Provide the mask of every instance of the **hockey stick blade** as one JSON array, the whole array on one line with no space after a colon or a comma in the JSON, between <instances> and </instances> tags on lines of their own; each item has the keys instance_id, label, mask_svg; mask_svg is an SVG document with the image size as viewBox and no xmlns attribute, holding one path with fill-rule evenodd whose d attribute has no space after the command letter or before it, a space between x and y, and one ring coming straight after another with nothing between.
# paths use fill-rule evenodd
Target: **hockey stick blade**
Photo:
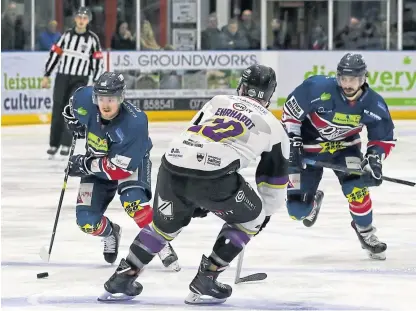
<instances>
[{"instance_id":1,"label":"hockey stick blade","mask_svg":"<svg viewBox=\"0 0 416 311\"><path fill-rule=\"evenodd\" d=\"M266 279L267 278L267 274L265 273L254 273L256 274L247 275L249 276L242 277L237 280L236 280L235 284L243 283L248 282L261 281Z\"/></svg>"},{"instance_id":2,"label":"hockey stick blade","mask_svg":"<svg viewBox=\"0 0 416 311\"><path fill-rule=\"evenodd\" d=\"M41 248L39 254L42 260L46 262L49 262L50 257L50 253L49 255L47 248L45 246Z\"/></svg>"}]
</instances>

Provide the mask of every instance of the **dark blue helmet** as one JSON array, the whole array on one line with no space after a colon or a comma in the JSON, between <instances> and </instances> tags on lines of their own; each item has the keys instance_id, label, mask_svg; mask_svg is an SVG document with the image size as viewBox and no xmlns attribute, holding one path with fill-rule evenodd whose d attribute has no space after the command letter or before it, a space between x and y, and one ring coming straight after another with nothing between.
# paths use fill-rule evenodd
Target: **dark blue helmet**
<instances>
[{"instance_id":1,"label":"dark blue helmet","mask_svg":"<svg viewBox=\"0 0 416 311\"><path fill-rule=\"evenodd\" d=\"M251 97L252 98L265 101L267 103L266 107L268 107L272 96L275 91L277 84L276 79L276 75L274 71L271 67L256 64L249 67L243 71L237 90L238 95Z\"/></svg>"},{"instance_id":2,"label":"dark blue helmet","mask_svg":"<svg viewBox=\"0 0 416 311\"><path fill-rule=\"evenodd\" d=\"M344 55L338 64L337 69L337 75L340 76L344 75L349 76L355 76L359 77L368 75L367 74L367 66L361 54L347 53L348 54Z\"/></svg>"},{"instance_id":3,"label":"dark blue helmet","mask_svg":"<svg viewBox=\"0 0 416 311\"><path fill-rule=\"evenodd\" d=\"M126 87L125 82L123 75L119 73L109 72L104 72L95 83L93 92L94 94L94 98L97 96L113 96L120 97L122 102L124 99L125 91Z\"/></svg>"},{"instance_id":4,"label":"dark blue helmet","mask_svg":"<svg viewBox=\"0 0 416 311\"><path fill-rule=\"evenodd\" d=\"M77 11L76 9L74 16L82 15L86 15L88 18L90 22L92 19L92 14L90 10L86 7L80 7Z\"/></svg>"}]
</instances>

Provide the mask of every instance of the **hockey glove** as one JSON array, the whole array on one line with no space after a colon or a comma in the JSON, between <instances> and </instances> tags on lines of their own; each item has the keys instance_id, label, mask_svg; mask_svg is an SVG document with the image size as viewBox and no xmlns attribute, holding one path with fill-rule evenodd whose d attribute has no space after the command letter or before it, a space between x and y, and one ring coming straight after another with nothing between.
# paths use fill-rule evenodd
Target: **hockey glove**
<instances>
[{"instance_id":1,"label":"hockey glove","mask_svg":"<svg viewBox=\"0 0 416 311\"><path fill-rule=\"evenodd\" d=\"M271 216L266 216L266 217L259 230L254 236L258 235L266 226L270 220Z\"/></svg>"},{"instance_id":2,"label":"hockey glove","mask_svg":"<svg viewBox=\"0 0 416 311\"><path fill-rule=\"evenodd\" d=\"M87 160L89 160L89 158L84 155L74 155L69 158L69 168L68 175L74 177L81 177L86 176L91 174L91 171L88 169L87 164Z\"/></svg>"},{"instance_id":3,"label":"hockey glove","mask_svg":"<svg viewBox=\"0 0 416 311\"><path fill-rule=\"evenodd\" d=\"M64 110L62 113L63 116L68 129L75 134L77 138L85 138L85 134L86 130L84 125L80 123L78 119L73 115L70 104L66 105L68 106L65 106Z\"/></svg>"},{"instance_id":4,"label":"hockey glove","mask_svg":"<svg viewBox=\"0 0 416 311\"><path fill-rule=\"evenodd\" d=\"M305 168L305 166L303 163L304 154L302 138L299 136L289 132L290 146L289 166L292 167L300 169L300 170Z\"/></svg>"},{"instance_id":5,"label":"hockey glove","mask_svg":"<svg viewBox=\"0 0 416 311\"><path fill-rule=\"evenodd\" d=\"M381 161L380 156L379 154L371 150L366 152L368 153L365 155L364 159L361 163L361 168L365 171L370 172L371 176L375 182L375 185L378 186L382 183L382 165Z\"/></svg>"},{"instance_id":6,"label":"hockey glove","mask_svg":"<svg viewBox=\"0 0 416 311\"><path fill-rule=\"evenodd\" d=\"M209 210L206 210L202 208L196 207L198 208L195 208L192 218L202 218L206 217L209 212Z\"/></svg>"}]
</instances>

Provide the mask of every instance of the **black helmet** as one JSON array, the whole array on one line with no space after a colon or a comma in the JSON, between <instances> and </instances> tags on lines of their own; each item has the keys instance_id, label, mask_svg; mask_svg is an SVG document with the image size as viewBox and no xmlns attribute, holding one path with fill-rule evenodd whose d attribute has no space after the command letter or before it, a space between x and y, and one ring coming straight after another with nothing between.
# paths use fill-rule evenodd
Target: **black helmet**
<instances>
[{"instance_id":1,"label":"black helmet","mask_svg":"<svg viewBox=\"0 0 416 311\"><path fill-rule=\"evenodd\" d=\"M116 96L121 97L121 101L125 100L124 99L124 95L126 87L123 75L119 73L109 72L104 72L95 83L93 93L94 91L94 98L97 96Z\"/></svg>"},{"instance_id":2,"label":"black helmet","mask_svg":"<svg viewBox=\"0 0 416 311\"><path fill-rule=\"evenodd\" d=\"M270 103L270 100L274 92L277 85L276 79L276 75L273 69L269 67L261 65L256 64L249 67L243 71L237 90L238 95L251 97L256 99L265 101L268 107Z\"/></svg>"},{"instance_id":3,"label":"black helmet","mask_svg":"<svg viewBox=\"0 0 416 311\"><path fill-rule=\"evenodd\" d=\"M93 20L92 19L92 14L90 10L86 7L81 7L75 12L74 16L83 15L89 16L88 17L89 21Z\"/></svg>"},{"instance_id":4,"label":"black helmet","mask_svg":"<svg viewBox=\"0 0 416 311\"><path fill-rule=\"evenodd\" d=\"M347 53L348 54L344 55L338 64L337 69L337 75L340 76L344 75L351 76L355 76L359 77L368 75L367 74L367 66L361 54Z\"/></svg>"}]
</instances>

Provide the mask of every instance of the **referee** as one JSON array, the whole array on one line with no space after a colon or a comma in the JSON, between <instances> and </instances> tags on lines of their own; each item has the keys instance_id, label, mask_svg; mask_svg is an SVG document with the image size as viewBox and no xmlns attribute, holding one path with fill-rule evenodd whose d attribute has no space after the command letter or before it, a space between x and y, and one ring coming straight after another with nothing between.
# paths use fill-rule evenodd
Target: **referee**
<instances>
[{"instance_id":1,"label":"referee","mask_svg":"<svg viewBox=\"0 0 416 311\"><path fill-rule=\"evenodd\" d=\"M58 71L56 76L53 93L53 100L52 115L50 133L50 148L46 151L52 158L57 152L61 145L60 155L64 156L68 156L72 138L71 134L64 125L64 119L62 115L63 110L75 90L80 87L88 84L90 74L93 74L93 81L95 82L103 72L103 58L100 44L98 36L87 28L92 16L90 10L85 7L81 7L76 11L75 18L75 26L63 33L58 42L52 46L48 60L45 67L45 73L41 85L45 89L49 84L49 77L54 69L59 64Z\"/></svg>"}]
</instances>

